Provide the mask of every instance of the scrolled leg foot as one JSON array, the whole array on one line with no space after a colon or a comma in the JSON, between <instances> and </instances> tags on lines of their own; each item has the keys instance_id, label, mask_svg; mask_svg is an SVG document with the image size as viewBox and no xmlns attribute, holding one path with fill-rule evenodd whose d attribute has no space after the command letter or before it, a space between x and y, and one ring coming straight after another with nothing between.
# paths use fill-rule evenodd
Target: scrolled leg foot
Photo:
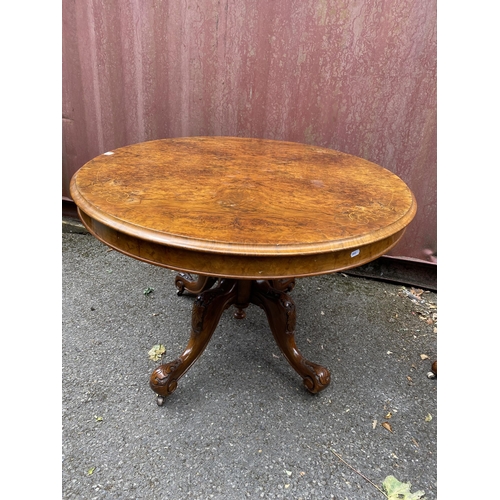
<instances>
[{"instance_id":1,"label":"scrolled leg foot","mask_svg":"<svg viewBox=\"0 0 500 500\"><path fill-rule=\"evenodd\" d=\"M304 363L308 368L310 372L310 375L306 375L303 379L303 382L306 389L313 394L315 394L323 390L330 384L331 378L330 372L324 367L308 361L304 361Z\"/></svg>"},{"instance_id":2,"label":"scrolled leg foot","mask_svg":"<svg viewBox=\"0 0 500 500\"><path fill-rule=\"evenodd\" d=\"M152 372L150 379L150 387L158 396L158 398L164 398L171 395L177 389L177 380L182 376L186 369L183 370L182 358L179 358L166 364L161 365ZM157 400L159 406L160 400ZM163 404L164 399L160 402Z\"/></svg>"}]
</instances>

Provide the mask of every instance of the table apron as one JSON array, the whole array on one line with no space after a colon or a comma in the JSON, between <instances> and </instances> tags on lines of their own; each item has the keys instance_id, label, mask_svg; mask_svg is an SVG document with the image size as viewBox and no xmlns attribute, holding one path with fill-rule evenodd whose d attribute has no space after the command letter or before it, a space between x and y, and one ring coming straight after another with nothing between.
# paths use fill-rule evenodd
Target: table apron
<instances>
[{"instance_id":1,"label":"table apron","mask_svg":"<svg viewBox=\"0 0 500 500\"><path fill-rule=\"evenodd\" d=\"M132 236L109 227L94 219L79 209L79 215L83 223L92 235L110 247L126 255L148 263L178 271L211 276L244 279L270 279L311 276L331 273L359 266L374 260L385 253L399 241L405 232L405 228L387 237L367 244L329 252L295 255L291 254L258 256L254 255L226 254L212 253L164 245Z\"/></svg>"}]
</instances>

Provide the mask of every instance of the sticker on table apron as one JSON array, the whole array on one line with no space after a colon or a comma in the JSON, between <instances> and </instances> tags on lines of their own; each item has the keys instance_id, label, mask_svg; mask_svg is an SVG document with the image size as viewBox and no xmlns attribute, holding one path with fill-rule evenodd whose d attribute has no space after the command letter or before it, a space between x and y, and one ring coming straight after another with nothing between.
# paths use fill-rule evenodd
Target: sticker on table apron
<instances>
[{"instance_id":1,"label":"sticker on table apron","mask_svg":"<svg viewBox=\"0 0 500 500\"><path fill-rule=\"evenodd\" d=\"M352 251L350 255L352 259L354 257L355 257L359 255L360 251L361 250L357 249L353 251Z\"/></svg>"}]
</instances>

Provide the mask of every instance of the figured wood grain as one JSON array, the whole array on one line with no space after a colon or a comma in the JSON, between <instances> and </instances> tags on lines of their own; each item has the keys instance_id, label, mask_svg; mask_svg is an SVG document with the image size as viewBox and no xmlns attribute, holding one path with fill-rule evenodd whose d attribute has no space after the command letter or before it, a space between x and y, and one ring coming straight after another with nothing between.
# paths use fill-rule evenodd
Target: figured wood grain
<instances>
[{"instance_id":1,"label":"figured wood grain","mask_svg":"<svg viewBox=\"0 0 500 500\"><path fill-rule=\"evenodd\" d=\"M274 278L320 274L363 264L381 255L397 243L417 211L413 193L400 178L382 167L363 159L334 150L291 142L231 137L192 137L151 141L120 148L97 157L86 164L73 177L69 188L84 223L95 236L114 248L141 260L183 271L218 276L257 278Z\"/></svg>"}]
</instances>

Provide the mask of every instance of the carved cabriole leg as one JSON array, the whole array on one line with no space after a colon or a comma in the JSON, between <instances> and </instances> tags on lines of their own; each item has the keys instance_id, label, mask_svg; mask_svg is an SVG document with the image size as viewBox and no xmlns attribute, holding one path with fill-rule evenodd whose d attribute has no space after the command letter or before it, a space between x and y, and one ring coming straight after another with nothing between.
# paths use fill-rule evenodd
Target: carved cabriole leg
<instances>
[{"instance_id":1,"label":"carved cabriole leg","mask_svg":"<svg viewBox=\"0 0 500 500\"><path fill-rule=\"evenodd\" d=\"M268 281L258 281L254 284L250 301L264 309L272 332L276 342L289 363L302 378L305 386L313 395L326 388L330 382L330 373L326 368L305 359L297 348L294 337L296 318L295 306L291 297L282 291L273 288Z\"/></svg>"},{"instance_id":2,"label":"carved cabriole leg","mask_svg":"<svg viewBox=\"0 0 500 500\"><path fill-rule=\"evenodd\" d=\"M158 396L158 405L162 405L165 398L174 392L177 387L177 382L199 357L203 352L208 344L224 310L234 303L237 298L237 280L222 280L218 287L204 291L197 298L193 306L191 335L187 347L181 356L173 361L162 365L155 369L150 378L150 387Z\"/></svg>"},{"instance_id":3,"label":"carved cabriole leg","mask_svg":"<svg viewBox=\"0 0 500 500\"><path fill-rule=\"evenodd\" d=\"M175 281L175 285L178 291L177 293L180 297L185 290L190 293L196 295L204 291L210 289L214 285L218 278L208 276L198 275L197 279L193 278L192 274L182 272L177 274Z\"/></svg>"}]
</instances>

